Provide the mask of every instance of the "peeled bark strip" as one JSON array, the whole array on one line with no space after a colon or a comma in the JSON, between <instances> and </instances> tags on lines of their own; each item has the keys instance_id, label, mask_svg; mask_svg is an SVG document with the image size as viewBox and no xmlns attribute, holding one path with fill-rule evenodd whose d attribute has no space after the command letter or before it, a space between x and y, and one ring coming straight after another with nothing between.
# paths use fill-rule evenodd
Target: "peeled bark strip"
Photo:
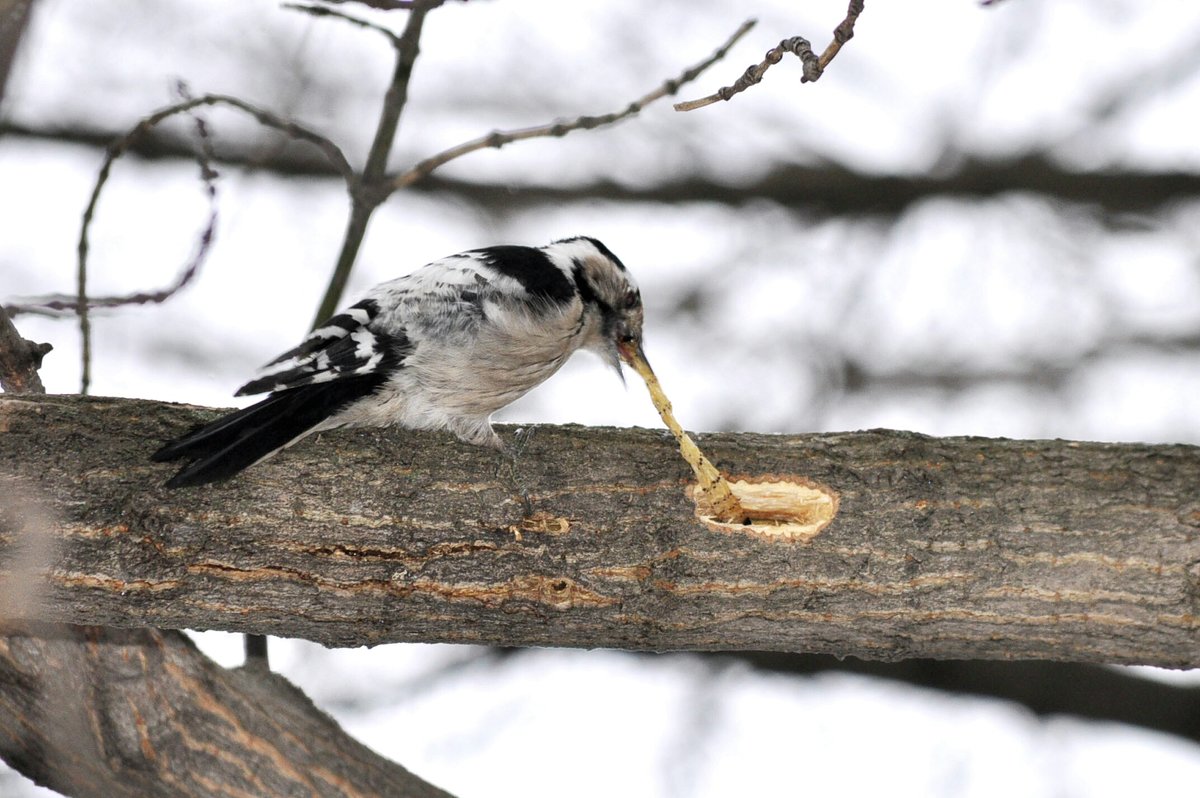
<instances>
[{"instance_id":1,"label":"peeled bark strip","mask_svg":"<svg viewBox=\"0 0 1200 798\"><path fill-rule=\"evenodd\" d=\"M171 491L158 487L172 471L146 460L158 443L215 414L209 410L126 399L0 398L0 474L8 474L8 492L39 503L52 524L47 566L32 566L39 600L21 603L20 617L101 625L221 629L306 638L333 645L428 641L650 649L731 649L825 652L869 658L1039 659L1200 666L1196 609L1200 593L1200 447L927 437L890 431L800 436L704 435L702 445L732 478L802 477L837 493L836 516L809 541L759 528L713 529L696 517L687 471L666 431L541 427L520 445L516 482L530 491L536 513L524 519L518 491L497 454L458 443L444 435L402 431L343 431L308 440L222 486ZM31 549L7 508L0 560L10 572Z\"/></svg>"},{"instance_id":2,"label":"peeled bark strip","mask_svg":"<svg viewBox=\"0 0 1200 798\"><path fill-rule=\"evenodd\" d=\"M143 798L147 796L304 796L449 798L448 794L428 784L346 736L337 725L283 678L263 670L224 670L207 659L179 632L7 623L0 641L0 753L9 764L40 784L76 798Z\"/></svg>"}]
</instances>

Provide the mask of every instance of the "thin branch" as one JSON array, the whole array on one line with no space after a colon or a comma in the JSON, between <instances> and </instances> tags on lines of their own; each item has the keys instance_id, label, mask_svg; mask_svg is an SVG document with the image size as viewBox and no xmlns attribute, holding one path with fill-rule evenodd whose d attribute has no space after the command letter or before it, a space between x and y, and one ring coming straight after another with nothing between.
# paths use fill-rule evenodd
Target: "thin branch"
<instances>
[{"instance_id":1,"label":"thin branch","mask_svg":"<svg viewBox=\"0 0 1200 798\"><path fill-rule=\"evenodd\" d=\"M323 2L338 5L353 2L378 10L410 10L422 4L422 0L323 0ZM443 4L438 1L438 5Z\"/></svg>"},{"instance_id":2,"label":"thin branch","mask_svg":"<svg viewBox=\"0 0 1200 798\"><path fill-rule=\"evenodd\" d=\"M197 273L214 236L215 213L210 216L210 222L200 234L196 252L172 284L158 290L103 297L88 297L85 304L89 310L108 309L131 305L161 304L192 282ZM11 315L26 314L55 317L76 313L80 304L76 295L53 294L3 306Z\"/></svg>"},{"instance_id":3,"label":"thin branch","mask_svg":"<svg viewBox=\"0 0 1200 798\"><path fill-rule=\"evenodd\" d=\"M498 148L517 141L546 137L560 137L577 130L588 130L613 124L635 115L648 105L664 97L676 94L681 87L695 79L715 63L725 57L729 50L757 23L752 19L743 23L722 46L707 58L681 73L679 77L668 80L654 90L629 104L622 110L598 116L582 116L572 120L559 120L543 125L507 131L496 131L450 148L421 161L406 171L395 176L390 183L393 191L412 185L448 162L481 149Z\"/></svg>"},{"instance_id":4,"label":"thin branch","mask_svg":"<svg viewBox=\"0 0 1200 798\"><path fill-rule=\"evenodd\" d=\"M90 383L90 334L89 301L87 294L87 260L90 248L89 231L101 193L110 175L114 163L145 133L168 118L204 106L225 105L242 111L252 116L261 124L276 129L292 138L314 144L326 157L337 171L348 181L353 177L353 170L343 153L330 139L305 127L234 97L223 95L207 94L200 97L187 99L159 110L143 119L123 137L110 144L83 216L77 249L78 255L75 308L79 318L83 361L80 392L86 394ZM207 251L215 221L215 208L208 227L201 235L201 244L193 261L194 267L198 267ZM208 184L210 170L206 159L202 165L202 176ZM185 269L183 284L190 280L189 270L194 274L195 268Z\"/></svg>"},{"instance_id":5,"label":"thin branch","mask_svg":"<svg viewBox=\"0 0 1200 798\"><path fill-rule=\"evenodd\" d=\"M785 53L793 53L803 62L802 83L814 82L820 78L826 68L847 41L853 37L855 24L864 7L864 0L851 0L844 20L835 28L832 40L820 56L816 56L809 41L798 35L781 41L779 45L768 51L760 63L750 66L737 81L704 98L675 104L675 111L690 111L722 101L727 101L737 94L760 82L769 68L780 61Z\"/></svg>"},{"instance_id":6,"label":"thin branch","mask_svg":"<svg viewBox=\"0 0 1200 798\"><path fill-rule=\"evenodd\" d=\"M426 13L441 5L444 0L427 0L414 3L404 29L399 36L385 31L397 55L392 78L384 98L377 128L362 174L349 180L352 207L341 249L328 285L319 305L312 324L314 328L334 313L340 303L373 211L392 193L387 184L386 166L398 129L400 117L407 102L409 83L419 50L419 42ZM330 14L378 31L383 29L340 13Z\"/></svg>"},{"instance_id":7,"label":"thin branch","mask_svg":"<svg viewBox=\"0 0 1200 798\"><path fill-rule=\"evenodd\" d=\"M282 4L282 8L301 12L316 17L332 17L341 19L353 25L366 29L373 30L385 36L392 42L393 46L399 48L400 44L400 37L389 29L383 26L367 21L332 8L290 2Z\"/></svg>"},{"instance_id":8,"label":"thin branch","mask_svg":"<svg viewBox=\"0 0 1200 798\"><path fill-rule=\"evenodd\" d=\"M838 53L843 45L854 36L854 26L859 16L864 11L864 0L851 0L846 16L842 22L835 28L832 40L820 57L818 75L811 80L817 80L828 65ZM806 75L801 81L806 83L809 79Z\"/></svg>"},{"instance_id":9,"label":"thin branch","mask_svg":"<svg viewBox=\"0 0 1200 798\"><path fill-rule=\"evenodd\" d=\"M341 177L349 182L355 171L340 148L327 137L293 121L287 119L235 97L219 94L205 94L163 108L144 118L124 136L111 144L96 187L93 191L93 205L103 183L107 178L113 162L127 151L147 132L168 118L202 106L228 106L248 114L261 124L276 130L291 138L312 144L323 154Z\"/></svg>"},{"instance_id":10,"label":"thin branch","mask_svg":"<svg viewBox=\"0 0 1200 798\"><path fill-rule=\"evenodd\" d=\"M8 304L5 309L12 314L31 313L53 317L65 313L75 314L83 303L89 310L120 307L125 305L158 304L166 301L192 281L206 258L214 239L218 212L216 190L216 179L219 175L211 166L214 156L207 124L203 118L196 117L195 122L201 147L195 154L200 167L200 175L209 206L209 216L199 235L195 251L176 280L170 285L161 290L106 297L71 296L59 294L31 299L21 303Z\"/></svg>"},{"instance_id":11,"label":"thin branch","mask_svg":"<svg viewBox=\"0 0 1200 798\"><path fill-rule=\"evenodd\" d=\"M110 174L112 165L139 135L149 128L144 121L124 138L110 146L88 204L83 215L78 246L77 286L71 309L78 315L81 335L81 382L80 393L87 395L91 379L91 337L90 308L95 306L87 295L87 261L90 248L88 235L100 193ZM216 187L215 181L217 174L212 168L213 152L206 122L194 113L195 105L186 109L194 118L200 147L195 155L200 166L200 174L209 204L209 217L200 234L196 250L175 286L155 293L140 293L122 297L109 297L104 304L109 307L122 305L164 301L188 283L194 276L205 259L211 247L217 218ZM39 309L52 311L67 309L62 301L52 299ZM186 85L180 81L177 86L178 93L184 97L183 105L196 101L189 97Z\"/></svg>"}]
</instances>

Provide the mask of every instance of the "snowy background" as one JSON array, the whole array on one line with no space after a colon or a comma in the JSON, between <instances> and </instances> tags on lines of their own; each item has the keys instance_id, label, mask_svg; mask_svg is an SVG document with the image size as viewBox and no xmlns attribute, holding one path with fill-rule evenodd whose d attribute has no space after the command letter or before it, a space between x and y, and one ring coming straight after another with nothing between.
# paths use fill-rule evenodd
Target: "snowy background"
<instances>
[{"instance_id":1,"label":"snowy background","mask_svg":"<svg viewBox=\"0 0 1200 798\"><path fill-rule=\"evenodd\" d=\"M444 167L432 189L399 193L376 213L345 299L444 254L494 243L538 244L577 233L602 238L638 276L647 305L647 351L686 427L702 430L811 431L890 427L944 434L1200 443L1200 56L1200 5L1112 0L1009 0L989 9L963 0L935 4L869 3L851 40L819 83L801 86L799 65L789 58L734 101L679 115L664 101L616 127L475 153ZM1009 703L961 698L838 673L800 679L679 655L536 651L502 655L472 647L400 646L334 651L298 641L272 641L272 662L365 743L461 798L572 792L582 795L879 794L902 796L1110 796L1168 793L1200 782L1200 753L1193 744L1121 726L1041 718ZM364 159L393 57L382 36L254 0L39 0L0 111L0 302L73 290L79 219L103 156L102 142L172 100L177 78L198 93L228 93L297 118L335 139L357 165ZM451 4L430 14L392 168L489 131L617 110L711 52L750 14L760 22L729 58L680 94L687 100L729 83L780 39L802 33L820 49L845 12L844 0L626 3L511 0ZM230 406L233 389L307 330L339 245L348 207L343 186L240 115L206 110L217 148L265 166L220 168L218 240L198 279L169 302L95 314L92 393ZM130 156L118 162L92 228L91 294L119 294L167 286L190 256L207 210L194 161ZM641 386L625 389L593 357L580 356L498 420L660 426ZM41 374L51 392L79 390L79 337L73 321L24 314L15 319L24 337L55 344ZM1013 189L963 190L952 180L969 166L1030 157L1055 170L1051 190L1039 191L1014 167ZM1174 194L1145 179L1146 194L1076 202L1053 188L1097 173L1193 180ZM811 190L796 175L839 173L851 183L911 189L909 200ZM207 632L200 643L223 664L240 663L240 637ZM11 772L0 777L3 794L36 793ZM923 180L960 188L920 192ZM402 15L369 15L398 29ZM572 735L547 734L569 718ZM186 120L166 130L188 136Z\"/></svg>"}]
</instances>

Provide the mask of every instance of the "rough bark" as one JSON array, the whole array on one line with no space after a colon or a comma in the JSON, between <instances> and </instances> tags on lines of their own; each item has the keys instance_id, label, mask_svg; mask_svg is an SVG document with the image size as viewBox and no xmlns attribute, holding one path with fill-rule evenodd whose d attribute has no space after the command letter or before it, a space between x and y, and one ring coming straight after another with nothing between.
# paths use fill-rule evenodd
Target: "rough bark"
<instances>
[{"instance_id":1,"label":"rough bark","mask_svg":"<svg viewBox=\"0 0 1200 798\"><path fill-rule=\"evenodd\" d=\"M157 796L404 796L435 798L448 796L354 741L285 679L264 670L224 670L199 653L181 633L150 630L7 624L0 644L0 751L10 765L38 783L71 796L106 798Z\"/></svg>"},{"instance_id":2,"label":"rough bark","mask_svg":"<svg viewBox=\"0 0 1200 798\"><path fill-rule=\"evenodd\" d=\"M44 388L38 373L43 358L53 347L48 343L34 343L21 337L3 307L0 307L0 387L7 393L44 393Z\"/></svg>"},{"instance_id":3,"label":"rough bark","mask_svg":"<svg viewBox=\"0 0 1200 798\"><path fill-rule=\"evenodd\" d=\"M301 637L333 645L428 641L649 649L731 649L823 652L877 659L930 658L1041 659L1189 667L1200 664L1195 608L1200 592L1200 449L1193 447L927 437L888 431L805 436L705 435L701 445L734 474L804 474L840 493L838 517L810 543L710 530L694 517L684 465L660 431L539 427L519 456L519 482L530 491L539 516L526 521L513 485L496 475L498 456L439 435L398 430L337 432L307 441L222 486L174 492L158 487L169 471L145 459L159 442L214 414L211 410L133 400L49 397L0 399L0 455L10 492L40 504L50 523L48 566L32 568L38 600L25 603L29 618L90 624L222 629ZM1 550L9 571L31 570L11 563L39 549L21 538L11 508Z\"/></svg>"}]
</instances>

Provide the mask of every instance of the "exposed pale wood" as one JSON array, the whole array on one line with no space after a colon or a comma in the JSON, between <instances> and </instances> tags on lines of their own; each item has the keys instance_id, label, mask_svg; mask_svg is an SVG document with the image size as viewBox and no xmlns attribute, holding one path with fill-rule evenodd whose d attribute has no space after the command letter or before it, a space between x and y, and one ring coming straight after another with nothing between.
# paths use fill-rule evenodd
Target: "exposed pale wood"
<instances>
[{"instance_id":1,"label":"exposed pale wood","mask_svg":"<svg viewBox=\"0 0 1200 798\"><path fill-rule=\"evenodd\" d=\"M1200 449L1192 447L926 437L890 431L804 436L704 435L699 442L727 474L803 475L839 493L838 515L810 542L712 530L697 520L687 489L689 475L666 431L541 427L519 457L519 480L530 491L538 516L524 520L516 488L496 474L498 456L439 435L396 431L344 431L312 438L223 486L177 491L160 489L170 470L146 461L158 443L215 412L136 400L25 397L0 400L0 458L8 485L56 519L50 563L25 614L37 619L123 626L214 628L302 637L338 646L404 640L651 649L740 649L826 652L870 658L1022 658L1192 666L1200 664L1196 609L1200 591ZM6 563L22 543L11 530L1 541Z\"/></svg>"}]
</instances>

